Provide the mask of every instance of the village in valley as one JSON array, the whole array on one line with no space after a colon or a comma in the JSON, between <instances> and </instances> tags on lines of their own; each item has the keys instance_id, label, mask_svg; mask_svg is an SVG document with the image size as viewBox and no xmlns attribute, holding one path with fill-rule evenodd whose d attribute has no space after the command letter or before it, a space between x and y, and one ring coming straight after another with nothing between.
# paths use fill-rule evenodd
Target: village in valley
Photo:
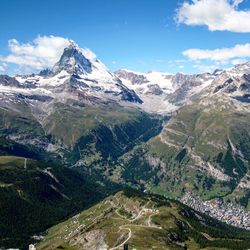
<instances>
[{"instance_id":1,"label":"village in valley","mask_svg":"<svg viewBox=\"0 0 250 250\"><path fill-rule=\"evenodd\" d=\"M189 192L188 192L182 197L181 202L199 212L204 213L205 213L213 218L217 219L226 223L230 225L245 229L250 230L250 212L245 210L241 207L232 203L224 203L219 199L215 199L207 201L203 201L198 197L195 196Z\"/></svg>"}]
</instances>

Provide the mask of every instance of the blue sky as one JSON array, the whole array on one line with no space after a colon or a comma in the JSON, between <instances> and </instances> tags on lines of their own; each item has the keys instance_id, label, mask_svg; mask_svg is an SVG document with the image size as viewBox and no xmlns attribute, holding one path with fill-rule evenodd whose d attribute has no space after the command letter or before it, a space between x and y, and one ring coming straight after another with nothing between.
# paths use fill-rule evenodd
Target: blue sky
<instances>
[{"instance_id":1,"label":"blue sky","mask_svg":"<svg viewBox=\"0 0 250 250\"><path fill-rule=\"evenodd\" d=\"M248 46L250 38L250 29L239 12L244 12L246 17L250 17L250 1L216 0L223 4L217 8L218 18L214 12L213 0L200 0L196 1L172 0L47 0L40 1L27 0L0 0L1 13L0 18L0 71L11 74L25 70L21 62L15 63L5 58L12 53L8 45L9 39L16 39L20 44L33 43L33 40L39 36L50 36L50 35L72 39L82 47L89 47L112 71L121 68L126 68L138 71L145 71L153 70L169 72L180 72L192 73L212 69L216 67L229 67L238 62L242 62L249 59L250 54ZM225 7L229 7L228 11L234 23L229 24L220 16ZM245 46L234 50L234 54L230 56L224 55L223 49L227 48L229 54L236 45ZM217 58L212 55L222 53L221 58ZM203 9L207 10L204 16L196 13L202 13ZM209 13L209 6L213 7L213 13ZM236 24L240 18L243 23ZM204 54L207 49L211 52ZM238 50L244 51L243 55ZM196 49L195 51L189 49Z\"/></svg>"}]
</instances>

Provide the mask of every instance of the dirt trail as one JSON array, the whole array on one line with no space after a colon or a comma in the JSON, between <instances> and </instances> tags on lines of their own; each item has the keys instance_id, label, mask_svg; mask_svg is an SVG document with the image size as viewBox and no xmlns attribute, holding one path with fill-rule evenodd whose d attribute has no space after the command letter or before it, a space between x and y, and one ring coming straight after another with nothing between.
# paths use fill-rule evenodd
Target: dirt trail
<instances>
[{"instance_id":1,"label":"dirt trail","mask_svg":"<svg viewBox=\"0 0 250 250\"><path fill-rule=\"evenodd\" d=\"M127 239L125 239L122 243L115 247L111 248L109 248L109 250L113 250L121 248L125 245L123 244L126 244L132 236L132 232L131 229L126 227L128 225L122 225L124 226L120 226L119 229L122 230L128 230L129 232Z\"/></svg>"},{"instance_id":2,"label":"dirt trail","mask_svg":"<svg viewBox=\"0 0 250 250\"><path fill-rule=\"evenodd\" d=\"M160 212L158 211L154 211L156 212L152 212L149 216L146 225L137 225L129 224L123 225L118 228L121 230L128 230L129 232L127 239L122 242L122 243L115 247L109 248L109 250L115 250L121 248L129 241L132 236L132 231L130 227L132 226L135 227L154 228L155 229L162 229L162 227L154 225L153 226L152 220L152 216L156 215ZM129 219L119 213L119 208L116 209L115 212L119 217L131 223L137 220L142 217L144 212L148 212L146 210L147 205L151 202L149 200L141 209L136 217L132 219ZM119 202L118 203L119 205Z\"/></svg>"}]
</instances>

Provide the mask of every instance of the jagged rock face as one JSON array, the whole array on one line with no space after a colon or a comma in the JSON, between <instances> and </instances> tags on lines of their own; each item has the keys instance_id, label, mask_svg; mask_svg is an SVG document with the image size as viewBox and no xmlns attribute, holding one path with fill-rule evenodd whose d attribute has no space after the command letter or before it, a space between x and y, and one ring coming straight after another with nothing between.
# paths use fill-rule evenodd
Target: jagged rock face
<instances>
[{"instance_id":1,"label":"jagged rock face","mask_svg":"<svg viewBox=\"0 0 250 250\"><path fill-rule=\"evenodd\" d=\"M246 93L244 94L249 94L250 92L250 74L248 75L243 74L245 75L243 75L244 81L240 86L239 88L241 92L242 91Z\"/></svg>"},{"instance_id":2,"label":"jagged rock face","mask_svg":"<svg viewBox=\"0 0 250 250\"><path fill-rule=\"evenodd\" d=\"M0 84L4 86L7 86L20 87L20 83L14 78L7 75L0 75Z\"/></svg>"},{"instance_id":3,"label":"jagged rock face","mask_svg":"<svg viewBox=\"0 0 250 250\"><path fill-rule=\"evenodd\" d=\"M179 73L178 73L172 77L172 81L174 85L177 88L182 88L183 86L187 86L194 87L202 85L202 82L206 81L211 79L213 77L209 74L205 74L193 75L187 75Z\"/></svg>"},{"instance_id":4,"label":"jagged rock face","mask_svg":"<svg viewBox=\"0 0 250 250\"><path fill-rule=\"evenodd\" d=\"M130 80L132 84L139 85L145 83L149 83L149 81L144 75L140 74L138 74L124 70L118 70L117 72L116 70L116 75L120 78Z\"/></svg>"},{"instance_id":5,"label":"jagged rock face","mask_svg":"<svg viewBox=\"0 0 250 250\"><path fill-rule=\"evenodd\" d=\"M245 102L249 102L250 82L250 63L246 63L244 64L237 65L233 68L228 70L220 70L222 69L215 70L213 74L207 73L191 75L180 73L174 75L160 72L139 73L127 70L118 70L115 74L122 80L124 84L128 86L136 92L144 102L143 106L147 111L154 112L165 110L165 113L176 110L181 106L208 93L217 94L225 94L229 97ZM158 111L156 108L161 107ZM154 105L151 104L153 100Z\"/></svg>"},{"instance_id":6,"label":"jagged rock face","mask_svg":"<svg viewBox=\"0 0 250 250\"><path fill-rule=\"evenodd\" d=\"M83 55L79 49L75 44L71 43L68 47L64 49L64 52L59 61L53 68L52 71L55 74L59 73L60 71L64 70L70 74L77 74L75 75L83 74L87 74L92 72L92 65L90 61Z\"/></svg>"},{"instance_id":7,"label":"jagged rock face","mask_svg":"<svg viewBox=\"0 0 250 250\"><path fill-rule=\"evenodd\" d=\"M166 73L158 72L139 73L126 70L118 70L115 74L122 80L124 84L128 86L136 92L144 102L143 108L150 112L167 113L176 110L179 106L184 104L185 102L194 98L198 95L202 93L207 86L210 85L215 76L211 74L207 73L196 75L187 75L180 73L174 74L176 75ZM152 99L154 103L152 106Z\"/></svg>"},{"instance_id":8,"label":"jagged rock face","mask_svg":"<svg viewBox=\"0 0 250 250\"><path fill-rule=\"evenodd\" d=\"M235 67L227 71L228 72L233 75L236 76L240 76L246 74L250 74L250 62L246 62L248 63L240 64L236 65Z\"/></svg>"},{"instance_id":9,"label":"jagged rock face","mask_svg":"<svg viewBox=\"0 0 250 250\"><path fill-rule=\"evenodd\" d=\"M126 91L122 92L121 99L121 100L125 101L129 101L129 102L142 104L143 102L137 95L135 92L136 91L127 90L129 91Z\"/></svg>"},{"instance_id":10,"label":"jagged rock face","mask_svg":"<svg viewBox=\"0 0 250 250\"><path fill-rule=\"evenodd\" d=\"M250 68L247 68L247 66L250 66L248 63L245 65L239 65L233 69L232 69L228 71L224 71L219 75L215 78L207 92L211 94L210 95L216 94L217 95L225 95L229 98L235 99L241 102L249 102L250 86L250 74L246 74L245 72L250 72Z\"/></svg>"},{"instance_id":11,"label":"jagged rock face","mask_svg":"<svg viewBox=\"0 0 250 250\"><path fill-rule=\"evenodd\" d=\"M141 188L164 188L160 192L168 192L180 197L186 189L196 191L206 199L212 198L215 192L223 197L230 195L244 199L246 206L250 206L250 199L242 197L242 188L249 187L248 179L250 166L250 150L249 91L249 75L247 65L227 71L218 71L214 74L187 75L181 74L172 75L164 73L154 72L143 74L121 72L116 75L112 74L101 62L72 43L64 52L59 61L52 70L46 70L37 75L11 77L7 76L0 76L0 154L8 154L40 159L50 159L81 170L99 182L113 181L118 184L132 183ZM137 104L141 107L152 112L168 112L178 108L177 104L183 106L162 129L162 119L133 108L123 108L128 102ZM169 103L175 103L175 108L171 107ZM170 240L176 240L175 234ZM193 105L185 105L187 101Z\"/></svg>"},{"instance_id":12,"label":"jagged rock face","mask_svg":"<svg viewBox=\"0 0 250 250\"><path fill-rule=\"evenodd\" d=\"M169 101L173 103L185 104L186 101L191 100L196 97L203 93L203 92L211 83L214 78L215 77L207 73L196 75L186 75L177 73L172 79L174 86L176 86L176 90L172 93L171 92L168 96Z\"/></svg>"},{"instance_id":13,"label":"jagged rock face","mask_svg":"<svg viewBox=\"0 0 250 250\"><path fill-rule=\"evenodd\" d=\"M218 86L214 89L214 93L216 93L221 90L222 90L223 88L224 92L229 93L235 92L237 90L237 86L235 84L233 79L231 78L230 78L225 81L225 82Z\"/></svg>"},{"instance_id":14,"label":"jagged rock face","mask_svg":"<svg viewBox=\"0 0 250 250\"><path fill-rule=\"evenodd\" d=\"M221 75L220 74L224 71L222 69L217 69L211 74L215 76Z\"/></svg>"},{"instance_id":15,"label":"jagged rock face","mask_svg":"<svg viewBox=\"0 0 250 250\"><path fill-rule=\"evenodd\" d=\"M33 148L44 153L46 159L48 154L53 153L60 159L64 157L77 142L81 137L89 133L100 126L113 126L128 123L134 124L135 131L137 124L131 120L137 118L141 115L135 112L133 116L130 111L123 108L119 111L121 105L127 106L128 105L132 106L136 103L141 104L141 100L134 91L128 88L115 76L96 58L74 44L70 44L64 51L59 61L52 70L46 69L39 74L11 77L4 75L0 77L0 153L1 151L1 138L7 139L7 145L10 141ZM7 148L9 153L14 154L12 149ZM17 150L18 154L23 150Z\"/></svg>"},{"instance_id":16,"label":"jagged rock face","mask_svg":"<svg viewBox=\"0 0 250 250\"><path fill-rule=\"evenodd\" d=\"M151 84L153 85L148 85L148 91L146 92L147 94L162 95L163 93L163 91L158 84Z\"/></svg>"},{"instance_id":17,"label":"jagged rock face","mask_svg":"<svg viewBox=\"0 0 250 250\"><path fill-rule=\"evenodd\" d=\"M51 74L52 74L52 70L48 68L45 69L40 71L39 75L42 76L47 76Z\"/></svg>"}]
</instances>

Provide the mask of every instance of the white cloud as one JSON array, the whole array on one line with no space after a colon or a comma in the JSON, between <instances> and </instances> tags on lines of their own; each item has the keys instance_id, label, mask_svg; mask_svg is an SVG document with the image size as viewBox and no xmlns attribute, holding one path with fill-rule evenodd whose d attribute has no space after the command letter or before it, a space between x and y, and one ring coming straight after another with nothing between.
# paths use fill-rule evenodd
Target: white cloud
<instances>
[{"instance_id":1,"label":"white cloud","mask_svg":"<svg viewBox=\"0 0 250 250\"><path fill-rule=\"evenodd\" d=\"M70 41L62 37L50 36L39 36L30 43L19 43L16 39L12 39L8 41L8 45L10 52L10 54L4 57L0 57L0 61L7 63L11 63L19 65L21 68L25 67L36 70L40 70L48 67L52 67L58 60L63 52L63 49L68 45Z\"/></svg>"},{"instance_id":2,"label":"white cloud","mask_svg":"<svg viewBox=\"0 0 250 250\"><path fill-rule=\"evenodd\" d=\"M199 26L203 25L208 26L210 31L220 31L243 32L250 32L250 11L246 10L239 10L238 5L246 0L194 0L190 1L186 1L178 8L176 18L177 23L181 24L181 23L192 26Z\"/></svg>"},{"instance_id":3,"label":"white cloud","mask_svg":"<svg viewBox=\"0 0 250 250\"><path fill-rule=\"evenodd\" d=\"M82 52L85 57L90 60L94 60L98 58L97 57L95 53L88 48L83 48L85 49L81 49Z\"/></svg>"},{"instance_id":4,"label":"white cloud","mask_svg":"<svg viewBox=\"0 0 250 250\"><path fill-rule=\"evenodd\" d=\"M237 58L233 60L232 59L231 64L235 65L247 63L246 62L249 60L241 58Z\"/></svg>"},{"instance_id":5,"label":"white cloud","mask_svg":"<svg viewBox=\"0 0 250 250\"><path fill-rule=\"evenodd\" d=\"M212 72L216 69L221 68L225 68L226 65L229 66L246 63L250 58L250 44L249 43L245 44L238 44L233 47L229 48L224 48L211 50L201 49L189 49L181 53L194 63L193 67L197 69L201 72Z\"/></svg>"},{"instance_id":6,"label":"white cloud","mask_svg":"<svg viewBox=\"0 0 250 250\"><path fill-rule=\"evenodd\" d=\"M214 64L210 65L200 64L196 64L192 66L194 67L192 68L198 69L200 73L208 72L212 73L213 72L217 69L219 68L217 64L213 65Z\"/></svg>"},{"instance_id":7,"label":"white cloud","mask_svg":"<svg viewBox=\"0 0 250 250\"><path fill-rule=\"evenodd\" d=\"M192 49L187 50L183 52L183 55L188 57L191 60L208 60L224 62L226 63L228 60L235 59L244 59L248 57L250 57L250 44L248 43L246 44L238 44L233 47L229 48L225 48L212 50Z\"/></svg>"}]
</instances>

